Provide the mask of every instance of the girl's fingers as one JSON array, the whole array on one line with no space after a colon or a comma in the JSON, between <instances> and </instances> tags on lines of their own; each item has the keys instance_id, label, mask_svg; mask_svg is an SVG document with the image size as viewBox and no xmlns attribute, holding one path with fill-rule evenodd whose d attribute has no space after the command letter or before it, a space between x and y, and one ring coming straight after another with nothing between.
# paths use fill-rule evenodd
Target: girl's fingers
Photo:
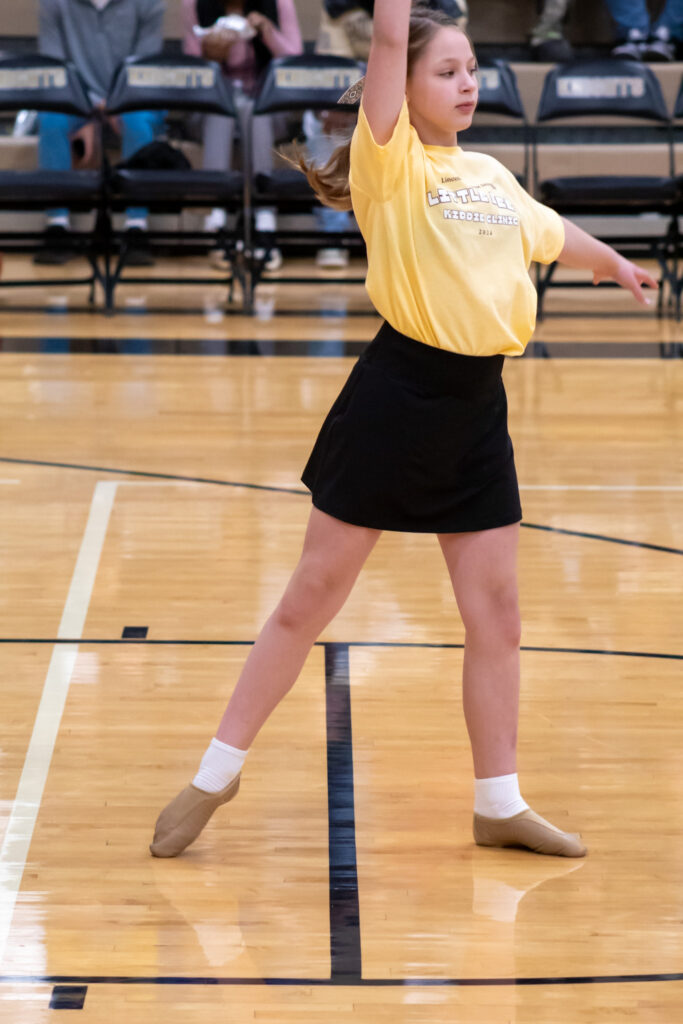
<instances>
[{"instance_id":1,"label":"girl's fingers","mask_svg":"<svg viewBox=\"0 0 683 1024\"><path fill-rule=\"evenodd\" d=\"M642 305L651 305L651 299L645 295L640 285L636 284L635 286L630 289L632 293L638 302Z\"/></svg>"},{"instance_id":2,"label":"girl's fingers","mask_svg":"<svg viewBox=\"0 0 683 1024\"><path fill-rule=\"evenodd\" d=\"M641 270L640 275L640 279L642 284L646 284L647 286L656 290L659 288L659 284L648 272Z\"/></svg>"},{"instance_id":3,"label":"girl's fingers","mask_svg":"<svg viewBox=\"0 0 683 1024\"><path fill-rule=\"evenodd\" d=\"M620 286L630 291L639 303L643 305L650 305L652 300L644 295L643 287L647 287L658 291L659 284L645 269L629 263L626 267L626 271L613 278ZM593 282L596 286L609 277L606 275L595 272Z\"/></svg>"}]
</instances>

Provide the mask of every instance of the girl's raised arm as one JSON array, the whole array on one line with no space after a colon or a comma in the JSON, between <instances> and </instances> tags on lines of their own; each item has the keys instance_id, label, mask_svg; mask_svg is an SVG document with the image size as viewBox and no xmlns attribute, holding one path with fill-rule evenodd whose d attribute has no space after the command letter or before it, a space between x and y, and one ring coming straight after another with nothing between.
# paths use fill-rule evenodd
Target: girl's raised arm
<instances>
[{"instance_id":1,"label":"girl's raised arm","mask_svg":"<svg viewBox=\"0 0 683 1024\"><path fill-rule=\"evenodd\" d=\"M407 61L411 0L375 0L373 22L373 32L366 79L362 99L362 106L376 142L382 146L391 139L405 97L407 73Z\"/></svg>"}]
</instances>

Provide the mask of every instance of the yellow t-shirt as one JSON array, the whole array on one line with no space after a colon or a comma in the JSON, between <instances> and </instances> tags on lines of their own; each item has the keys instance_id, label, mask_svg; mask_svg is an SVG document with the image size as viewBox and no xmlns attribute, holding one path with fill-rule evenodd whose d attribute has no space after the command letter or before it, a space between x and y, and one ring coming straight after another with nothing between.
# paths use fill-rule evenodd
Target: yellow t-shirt
<instances>
[{"instance_id":1,"label":"yellow t-shirt","mask_svg":"<svg viewBox=\"0 0 683 1024\"><path fill-rule=\"evenodd\" d=\"M353 208L368 251L367 292L380 315L401 333L430 345L468 355L521 355L535 327L536 292L527 270L533 260L547 264L555 260L564 246L563 222L555 212L535 201L518 183L513 174L492 157L452 147L424 145L409 120L408 107L405 101L392 137L384 147L376 143L362 107L352 141L350 183Z\"/></svg>"}]
</instances>

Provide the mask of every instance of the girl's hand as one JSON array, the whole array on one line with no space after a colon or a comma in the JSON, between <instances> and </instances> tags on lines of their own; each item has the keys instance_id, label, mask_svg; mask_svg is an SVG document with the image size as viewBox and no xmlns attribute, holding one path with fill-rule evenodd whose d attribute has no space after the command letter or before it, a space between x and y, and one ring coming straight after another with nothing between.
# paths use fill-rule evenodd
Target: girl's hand
<instances>
[{"instance_id":1,"label":"girl's hand","mask_svg":"<svg viewBox=\"0 0 683 1024\"><path fill-rule=\"evenodd\" d=\"M267 34L270 29L275 29L274 23L264 15L253 10L248 16L247 19L252 28L261 35Z\"/></svg>"},{"instance_id":2,"label":"girl's hand","mask_svg":"<svg viewBox=\"0 0 683 1024\"><path fill-rule=\"evenodd\" d=\"M616 268L613 273L598 271L594 272L593 283L597 285L602 281L611 279L630 292L641 305L648 305L652 304L652 299L645 296L643 286L658 290L658 284L650 274L644 269L624 258L620 257Z\"/></svg>"}]
</instances>

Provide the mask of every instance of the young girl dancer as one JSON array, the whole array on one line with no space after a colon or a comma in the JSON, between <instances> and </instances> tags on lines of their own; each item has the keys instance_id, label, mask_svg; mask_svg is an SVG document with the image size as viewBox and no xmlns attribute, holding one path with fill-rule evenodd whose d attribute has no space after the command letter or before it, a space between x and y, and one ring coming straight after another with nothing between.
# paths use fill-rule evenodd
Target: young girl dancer
<instances>
[{"instance_id":1,"label":"young girl dancer","mask_svg":"<svg viewBox=\"0 0 683 1024\"><path fill-rule=\"evenodd\" d=\"M354 210L368 247L368 292L385 323L353 370L324 423L302 478L314 497L301 558L281 600L252 648L223 718L194 779L161 813L150 850L155 856L173 857L195 840L214 811L237 794L245 755L263 724L294 683L315 640L342 606L382 530L437 533L466 631L463 678L464 710L475 763L474 838L482 846L518 845L539 853L578 857L587 852L579 836L563 832L533 812L521 796L516 771L520 634L516 558L521 511L501 373L505 356L521 355L534 327L535 293L527 271L532 260L592 270L595 282L612 278L645 304L642 286L658 287L650 275L531 198L508 171L491 157L460 150L456 135L470 125L477 101L476 63L468 37L443 14L405 0L376 0L372 44L358 122L351 144L336 153L322 170L304 167L320 198L332 207Z\"/></svg>"}]
</instances>

